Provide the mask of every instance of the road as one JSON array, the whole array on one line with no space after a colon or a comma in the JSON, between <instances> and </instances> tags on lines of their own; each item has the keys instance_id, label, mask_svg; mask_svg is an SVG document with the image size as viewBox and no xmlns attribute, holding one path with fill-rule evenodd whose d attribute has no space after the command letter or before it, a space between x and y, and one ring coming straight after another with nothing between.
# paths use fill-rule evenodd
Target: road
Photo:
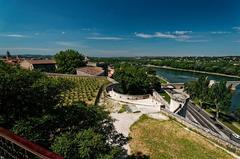
<instances>
[{"instance_id":1,"label":"road","mask_svg":"<svg viewBox=\"0 0 240 159\"><path fill-rule=\"evenodd\" d=\"M216 133L217 133L226 138L226 137L240 144L240 140L233 137L232 136L232 131L227 128L223 125L217 121L213 120L212 117L203 110L197 106L195 106L190 100L187 106L187 114L186 118L187 118L192 121L196 123L201 125L202 126L211 130Z\"/></svg>"}]
</instances>

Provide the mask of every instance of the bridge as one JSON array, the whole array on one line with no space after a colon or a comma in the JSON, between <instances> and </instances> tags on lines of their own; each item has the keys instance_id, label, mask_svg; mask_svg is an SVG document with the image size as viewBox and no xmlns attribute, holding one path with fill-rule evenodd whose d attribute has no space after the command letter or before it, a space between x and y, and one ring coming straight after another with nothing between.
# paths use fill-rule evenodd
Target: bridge
<instances>
[{"instance_id":1,"label":"bridge","mask_svg":"<svg viewBox=\"0 0 240 159\"><path fill-rule=\"evenodd\" d=\"M230 86L231 90L236 90L237 87L240 86L240 81L227 81L226 85L229 89Z\"/></svg>"},{"instance_id":2,"label":"bridge","mask_svg":"<svg viewBox=\"0 0 240 159\"><path fill-rule=\"evenodd\" d=\"M165 89L183 89L184 87L184 83L169 83L167 84L162 84L162 88ZM226 86L227 87L231 89L232 90L236 90L237 87L240 86L240 81L227 81ZM212 83L216 83L216 81L212 80L210 80L214 82Z\"/></svg>"}]
</instances>

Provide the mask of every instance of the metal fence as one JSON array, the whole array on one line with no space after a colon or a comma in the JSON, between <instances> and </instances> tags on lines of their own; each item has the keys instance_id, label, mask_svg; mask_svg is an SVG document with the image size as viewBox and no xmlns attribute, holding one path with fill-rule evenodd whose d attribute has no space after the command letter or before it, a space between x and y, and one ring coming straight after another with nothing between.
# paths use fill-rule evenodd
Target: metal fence
<instances>
[{"instance_id":1,"label":"metal fence","mask_svg":"<svg viewBox=\"0 0 240 159\"><path fill-rule=\"evenodd\" d=\"M6 129L0 127L0 159L63 159L63 157L46 149L27 140L11 132Z\"/></svg>"}]
</instances>

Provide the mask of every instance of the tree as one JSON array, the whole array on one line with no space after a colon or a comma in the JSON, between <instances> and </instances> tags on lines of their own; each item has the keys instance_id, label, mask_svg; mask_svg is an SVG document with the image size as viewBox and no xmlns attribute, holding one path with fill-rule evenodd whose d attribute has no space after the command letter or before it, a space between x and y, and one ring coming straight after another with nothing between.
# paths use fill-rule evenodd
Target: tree
<instances>
[{"instance_id":1,"label":"tree","mask_svg":"<svg viewBox=\"0 0 240 159\"><path fill-rule=\"evenodd\" d=\"M57 71L61 73L68 73L72 74L76 73L76 69L79 67L85 66L86 64L85 60L84 62L85 57L77 51L69 49L70 50L62 51L61 51L54 56L55 59L57 64Z\"/></svg>"},{"instance_id":2,"label":"tree","mask_svg":"<svg viewBox=\"0 0 240 159\"><path fill-rule=\"evenodd\" d=\"M238 121L240 122L240 106L239 106L234 110L234 114Z\"/></svg>"},{"instance_id":3,"label":"tree","mask_svg":"<svg viewBox=\"0 0 240 159\"><path fill-rule=\"evenodd\" d=\"M231 104L231 97L232 95L230 89L229 90L226 86L226 81L220 81L220 83L217 83L212 86L209 92L210 101L212 101L215 106L216 112L215 118L218 119L219 117L219 113L225 111L229 111Z\"/></svg>"},{"instance_id":4,"label":"tree","mask_svg":"<svg viewBox=\"0 0 240 159\"><path fill-rule=\"evenodd\" d=\"M122 65L118 68L117 68L113 76L116 81L118 81L121 87L123 93L128 94L144 94L149 93L153 90L151 89L159 89L161 86L159 79L154 76L148 74L148 70L146 68L128 65Z\"/></svg>"},{"instance_id":5,"label":"tree","mask_svg":"<svg viewBox=\"0 0 240 159\"><path fill-rule=\"evenodd\" d=\"M12 57L9 51L6 52L6 57L9 58L11 58Z\"/></svg>"},{"instance_id":6,"label":"tree","mask_svg":"<svg viewBox=\"0 0 240 159\"><path fill-rule=\"evenodd\" d=\"M49 78L43 74L39 72L33 71L23 70L19 68L10 66L1 62L0 65L0 116L2 124L6 126L6 127L10 127L15 121L28 118L28 117L39 116L51 110L59 101L61 97L60 94L63 91L69 88L68 82L64 82L57 80Z\"/></svg>"},{"instance_id":7,"label":"tree","mask_svg":"<svg viewBox=\"0 0 240 159\"><path fill-rule=\"evenodd\" d=\"M66 158L83 159L106 158L115 158L119 156L120 151L112 151L118 148L114 146L112 148L106 141L106 139L104 135L97 133L92 129L88 129L79 132L75 134L67 133L63 134L55 138L53 145L51 147L52 150L62 155Z\"/></svg>"},{"instance_id":8,"label":"tree","mask_svg":"<svg viewBox=\"0 0 240 159\"><path fill-rule=\"evenodd\" d=\"M125 144L127 140L122 134L117 133L113 125L113 121L109 115L109 113L105 111L101 108L97 106L92 106L90 107L83 104L77 104L72 106L64 107L59 107L48 113L48 114L41 117L30 118L16 122L16 123L12 129L14 133L25 137L30 140L43 146L51 149L67 158L98 158L101 156L106 156L110 155L112 159L123 152L121 146Z\"/></svg>"},{"instance_id":9,"label":"tree","mask_svg":"<svg viewBox=\"0 0 240 159\"><path fill-rule=\"evenodd\" d=\"M196 91L197 89L197 94L199 101L200 106L203 107L203 103L207 101L208 101L209 84L209 81L207 76L201 76L197 81L197 86Z\"/></svg>"}]
</instances>

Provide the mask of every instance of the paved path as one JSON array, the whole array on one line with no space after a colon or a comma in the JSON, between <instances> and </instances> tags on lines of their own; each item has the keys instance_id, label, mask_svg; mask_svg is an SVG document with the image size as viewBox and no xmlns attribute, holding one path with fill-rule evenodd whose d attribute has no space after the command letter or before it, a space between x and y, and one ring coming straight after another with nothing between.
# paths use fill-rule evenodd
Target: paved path
<instances>
[{"instance_id":1,"label":"paved path","mask_svg":"<svg viewBox=\"0 0 240 159\"><path fill-rule=\"evenodd\" d=\"M142 114L143 113L112 113L110 114L113 119L115 119L117 120L113 123L117 131L117 132L122 133L125 137L129 137L128 136L130 132L130 127L133 123L137 121ZM123 146L127 151L129 155L131 153L130 149L129 144L127 144Z\"/></svg>"}]
</instances>

